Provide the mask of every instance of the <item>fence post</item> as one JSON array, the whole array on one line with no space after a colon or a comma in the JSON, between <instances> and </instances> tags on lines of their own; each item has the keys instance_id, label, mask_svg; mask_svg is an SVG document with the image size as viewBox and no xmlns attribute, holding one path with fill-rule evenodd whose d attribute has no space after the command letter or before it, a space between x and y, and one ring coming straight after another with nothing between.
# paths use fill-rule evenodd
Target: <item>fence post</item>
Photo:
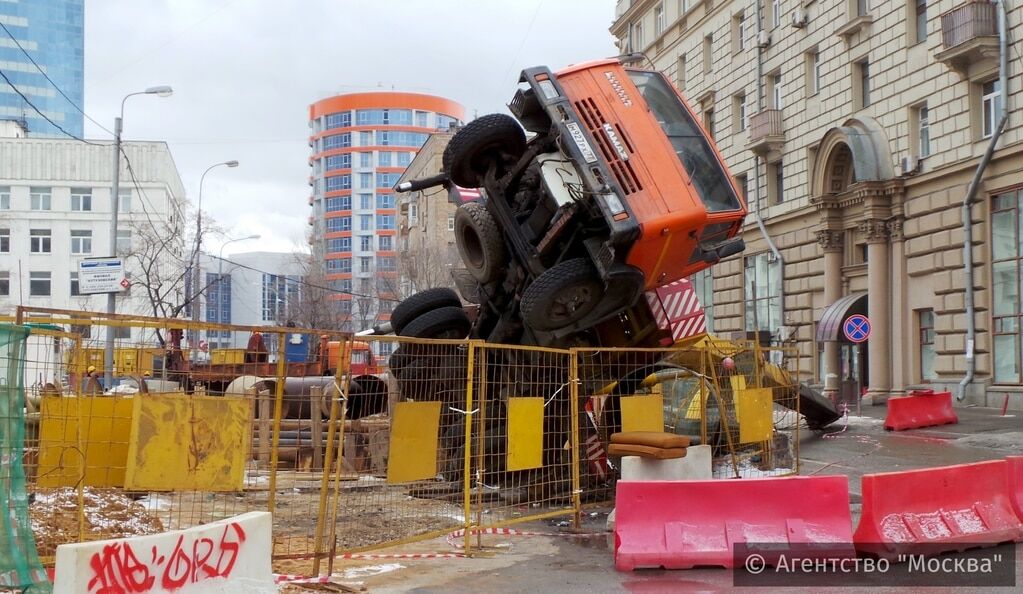
<instances>
[{"instance_id":1,"label":"fence post","mask_svg":"<svg viewBox=\"0 0 1023 594\"><path fill-rule=\"evenodd\" d=\"M578 372L578 363L577 350L573 348L569 353L569 372L570 424L570 444L572 475L572 502L574 510L573 527L578 531L581 527L581 496L582 492L580 466L580 453L581 439L579 421L579 388L580 384Z\"/></svg>"},{"instance_id":2,"label":"fence post","mask_svg":"<svg viewBox=\"0 0 1023 594\"><path fill-rule=\"evenodd\" d=\"M286 342L286 334L282 332L277 332L277 353L275 403L273 422L268 501L268 512L273 513L275 509L277 480L277 470L279 459L279 445L281 420L283 405L284 384L286 377L286 358L285 354Z\"/></svg>"},{"instance_id":3,"label":"fence post","mask_svg":"<svg viewBox=\"0 0 1023 594\"><path fill-rule=\"evenodd\" d=\"M475 351L480 341L469 340L467 351L467 365L466 384L464 445L463 493L464 549L468 556L471 552L471 488L472 436L472 412L474 403L473 394L475 359Z\"/></svg>"},{"instance_id":4,"label":"fence post","mask_svg":"<svg viewBox=\"0 0 1023 594\"><path fill-rule=\"evenodd\" d=\"M477 421L477 433L476 462L478 475L476 505L477 505L476 524L477 528L481 528L483 523L482 519L483 507L483 482L485 458L485 444L486 432L485 428L487 399L488 395L487 382L489 376L487 368L487 353L485 344L481 344L478 355L480 362L481 376L479 380L479 391L477 398L479 411ZM477 531L477 546L482 549L482 531ZM467 436L466 441L466 447L473 443Z\"/></svg>"},{"instance_id":5,"label":"fence post","mask_svg":"<svg viewBox=\"0 0 1023 594\"><path fill-rule=\"evenodd\" d=\"M271 447L270 446L271 433L272 413L270 394L269 390L259 390L252 388L255 395L258 411L258 459L259 463L262 468L269 468Z\"/></svg>"},{"instance_id":6,"label":"fence post","mask_svg":"<svg viewBox=\"0 0 1023 594\"><path fill-rule=\"evenodd\" d=\"M310 390L311 435L312 459L312 470L323 469L323 454L322 449L323 441L322 408L323 388L319 386L312 386Z\"/></svg>"},{"instance_id":7,"label":"fence post","mask_svg":"<svg viewBox=\"0 0 1023 594\"><path fill-rule=\"evenodd\" d=\"M339 347L339 360L336 365L335 382L338 392L337 397L331 399L331 409L328 430L324 469L322 478L318 517L315 538L314 574L320 574L320 558L323 553L321 541L326 523L329 487L332 464L336 465L329 531L330 551L328 558L328 575L332 574L336 547L337 514L340 502L341 486L341 477L343 466L343 450L345 422L347 406L347 396L350 390L351 372L351 354L354 349L354 335L341 336ZM335 441L338 448L335 454ZM335 429L338 435L335 440Z\"/></svg>"}]
</instances>

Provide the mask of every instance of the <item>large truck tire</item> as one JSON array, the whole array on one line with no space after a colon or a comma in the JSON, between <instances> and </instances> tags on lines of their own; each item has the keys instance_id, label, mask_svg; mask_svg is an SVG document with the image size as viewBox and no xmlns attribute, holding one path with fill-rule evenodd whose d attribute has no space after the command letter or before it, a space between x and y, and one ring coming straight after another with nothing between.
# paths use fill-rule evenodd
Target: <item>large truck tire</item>
<instances>
[{"instance_id":1,"label":"large truck tire","mask_svg":"<svg viewBox=\"0 0 1023 594\"><path fill-rule=\"evenodd\" d=\"M506 252L501 233L495 220L485 206L477 202L471 202L459 206L455 213L454 228L457 249L466 268L480 284L486 284L498 278L506 264Z\"/></svg>"},{"instance_id":2,"label":"large truck tire","mask_svg":"<svg viewBox=\"0 0 1023 594\"><path fill-rule=\"evenodd\" d=\"M467 124L454 135L443 153L442 161L444 169L456 185L467 188L477 188L483 185L483 179L491 164L495 162L500 166L517 159L524 153L526 146L525 133L513 117L503 114L491 114L476 119Z\"/></svg>"},{"instance_id":3,"label":"large truck tire","mask_svg":"<svg viewBox=\"0 0 1023 594\"><path fill-rule=\"evenodd\" d=\"M390 319L394 332L399 335L407 324L429 311L443 307L457 307L462 304L455 290L445 287L438 287L424 290L414 294L398 304L391 313Z\"/></svg>"},{"instance_id":4,"label":"large truck tire","mask_svg":"<svg viewBox=\"0 0 1023 594\"><path fill-rule=\"evenodd\" d=\"M471 327L471 323L463 308L450 306L428 311L406 325L398 336L403 336L430 339L464 339L468 334Z\"/></svg>"},{"instance_id":5,"label":"large truck tire","mask_svg":"<svg viewBox=\"0 0 1023 594\"><path fill-rule=\"evenodd\" d=\"M581 320L597 306L605 290L597 272L589 261L583 258L577 258L564 261L542 273L523 293L520 304L521 317L526 324L535 330L548 331L566 327Z\"/></svg>"}]
</instances>

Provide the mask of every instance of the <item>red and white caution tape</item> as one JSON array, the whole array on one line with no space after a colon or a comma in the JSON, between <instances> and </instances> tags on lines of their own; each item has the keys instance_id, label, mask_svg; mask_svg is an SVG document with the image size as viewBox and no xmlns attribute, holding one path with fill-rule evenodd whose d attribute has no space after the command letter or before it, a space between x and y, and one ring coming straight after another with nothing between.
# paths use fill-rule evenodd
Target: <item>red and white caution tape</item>
<instances>
[{"instance_id":1,"label":"red and white caution tape","mask_svg":"<svg viewBox=\"0 0 1023 594\"><path fill-rule=\"evenodd\" d=\"M471 530L471 535L481 535L485 534L498 535L527 536L559 537L568 538L582 538L605 537L607 533L573 533L551 532L527 531L508 528L499 528L492 527L488 528L476 528ZM455 548L463 548L465 545L457 540L464 537L466 532L463 528L447 535L446 539L449 545Z\"/></svg>"}]
</instances>

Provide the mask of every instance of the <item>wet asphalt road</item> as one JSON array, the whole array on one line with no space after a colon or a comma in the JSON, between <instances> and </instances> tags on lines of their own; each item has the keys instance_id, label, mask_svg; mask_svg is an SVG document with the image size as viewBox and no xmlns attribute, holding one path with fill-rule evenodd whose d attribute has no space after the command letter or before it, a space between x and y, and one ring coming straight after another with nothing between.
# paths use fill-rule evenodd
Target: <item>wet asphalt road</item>
<instances>
[{"instance_id":1,"label":"wet asphalt road","mask_svg":"<svg viewBox=\"0 0 1023 594\"><path fill-rule=\"evenodd\" d=\"M464 593L495 592L635 593L744 591L773 593L777 588L733 588L733 574L727 569L705 568L690 570L644 570L627 573L615 571L609 538L575 538L492 536L483 541L490 547L482 558L403 560L390 562L389 571L358 578L370 592ZM858 522L861 497L859 478L864 474L948 465L1002 458L1007 455L1023 455L1023 415L1002 417L997 409L979 408L958 409L960 424L896 433L884 432L882 423L885 407L871 407L860 411L863 416L836 423L827 437L804 431L800 435L801 475L844 475L849 477L853 526ZM607 511L590 512L585 519L584 531L596 532L603 530ZM417 551L450 551L442 539L410 546ZM1023 585L1023 547L1015 546L1016 583ZM905 588L873 587L834 588L828 591L909 591ZM554 531L555 520L518 526L523 530ZM945 588L929 588L928 592L988 592L989 588ZM340 568L360 566L372 574L372 567L385 568L378 562L352 562L341 563ZM816 592L822 588L801 587L787 591ZM408 545L401 552L413 552Z\"/></svg>"}]
</instances>

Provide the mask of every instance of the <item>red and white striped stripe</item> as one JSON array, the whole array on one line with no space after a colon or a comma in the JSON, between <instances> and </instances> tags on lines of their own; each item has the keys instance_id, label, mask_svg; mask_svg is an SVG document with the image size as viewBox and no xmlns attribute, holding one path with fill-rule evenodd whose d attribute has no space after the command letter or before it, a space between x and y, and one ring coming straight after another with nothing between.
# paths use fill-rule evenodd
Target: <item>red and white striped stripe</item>
<instances>
[{"instance_id":1,"label":"red and white striped stripe","mask_svg":"<svg viewBox=\"0 0 1023 594\"><path fill-rule=\"evenodd\" d=\"M692 284L688 279L683 279L646 293L646 298L658 327L662 329L671 329L673 341L676 341L706 332L706 317Z\"/></svg>"},{"instance_id":2,"label":"red and white striped stripe","mask_svg":"<svg viewBox=\"0 0 1023 594\"><path fill-rule=\"evenodd\" d=\"M606 533L601 532L583 533L571 533L527 531L509 528L491 527L486 528L475 528L471 530L470 535L496 535L529 536L559 537L568 538L583 538L606 537ZM447 541L452 547L459 548L463 548L464 545L457 540L464 539L466 532L463 528L451 533L446 537Z\"/></svg>"}]
</instances>

